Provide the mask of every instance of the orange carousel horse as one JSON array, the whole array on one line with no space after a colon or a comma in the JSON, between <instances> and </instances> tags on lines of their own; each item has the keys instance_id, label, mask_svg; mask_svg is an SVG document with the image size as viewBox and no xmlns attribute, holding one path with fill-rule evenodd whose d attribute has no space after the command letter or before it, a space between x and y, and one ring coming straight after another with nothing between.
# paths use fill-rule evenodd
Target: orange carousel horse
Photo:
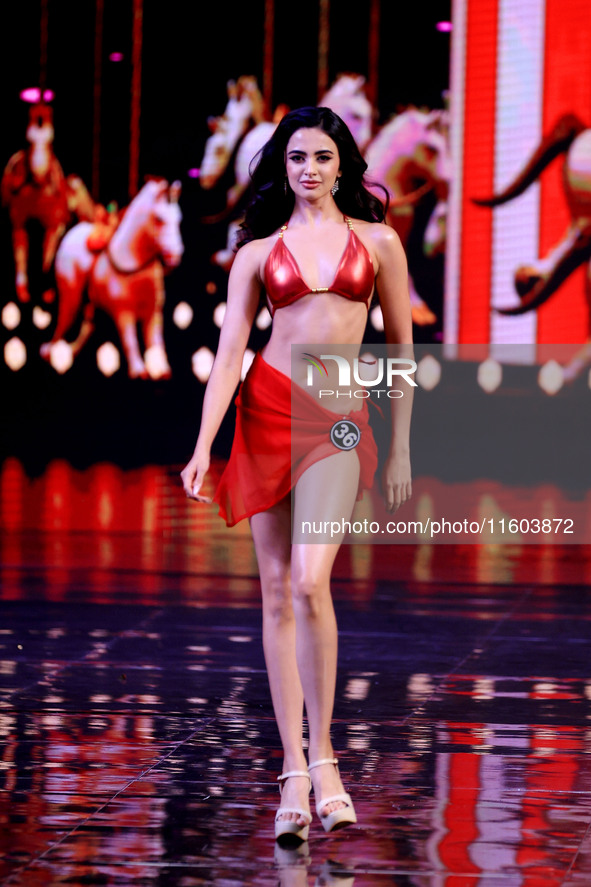
<instances>
[{"instance_id":1,"label":"orange carousel horse","mask_svg":"<svg viewBox=\"0 0 591 887\"><path fill-rule=\"evenodd\" d=\"M41 347L41 356L50 361L52 348L66 336L82 309L85 289L88 295L78 336L70 345L72 357L76 357L94 330L94 314L97 307L109 314L115 322L127 361L129 378L169 378L171 374L163 339L164 267L171 269L180 265L184 249L180 232L181 212L178 202L181 187L179 181L170 185L166 180L149 180L125 210L115 231L103 237L109 243L97 253L97 225L83 221L68 231L58 249L55 260L55 272L59 304L57 324L52 339ZM145 355L141 354L138 339L137 323L141 324Z\"/></svg>"},{"instance_id":2,"label":"orange carousel horse","mask_svg":"<svg viewBox=\"0 0 591 887\"><path fill-rule=\"evenodd\" d=\"M45 277L51 268L59 243L73 212L82 220L94 221L96 208L82 181L76 176L65 177L62 168L53 151L52 145L54 134L52 109L47 103L40 102L30 105L26 137L29 144L26 149L19 151L10 158L5 168L0 185L2 202L8 209L13 231L12 237L16 276L15 283L18 298L22 303L30 300L28 273L29 239L27 224L30 220L37 220L44 229L42 253L42 272ZM53 298L53 291L47 290L44 297L47 302Z\"/></svg>"}]
</instances>

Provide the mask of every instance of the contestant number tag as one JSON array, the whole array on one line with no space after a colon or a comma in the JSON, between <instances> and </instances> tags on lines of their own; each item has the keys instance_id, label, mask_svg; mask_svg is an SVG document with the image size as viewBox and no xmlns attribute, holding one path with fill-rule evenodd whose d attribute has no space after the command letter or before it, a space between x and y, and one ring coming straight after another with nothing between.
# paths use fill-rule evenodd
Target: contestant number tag
<instances>
[{"instance_id":1,"label":"contestant number tag","mask_svg":"<svg viewBox=\"0 0 591 887\"><path fill-rule=\"evenodd\" d=\"M359 444L361 436L361 431L357 425L352 421L347 419L336 422L332 427L330 431L330 438L333 444L338 448L342 450L350 450L354 448Z\"/></svg>"}]
</instances>

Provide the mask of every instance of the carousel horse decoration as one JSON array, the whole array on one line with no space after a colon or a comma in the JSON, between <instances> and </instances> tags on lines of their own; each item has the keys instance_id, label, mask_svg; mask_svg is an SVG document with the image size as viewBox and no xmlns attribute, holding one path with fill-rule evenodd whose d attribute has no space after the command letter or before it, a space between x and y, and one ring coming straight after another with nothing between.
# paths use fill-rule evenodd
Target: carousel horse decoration
<instances>
[{"instance_id":1,"label":"carousel horse decoration","mask_svg":"<svg viewBox=\"0 0 591 887\"><path fill-rule=\"evenodd\" d=\"M451 170L448 134L448 112L444 110L425 110L410 108L393 117L383 126L369 145L365 154L370 179L386 187L391 197L387 221L397 232L406 248L415 221L416 207L429 195L434 195L436 202L423 235L423 251L429 257L445 252L447 205ZM435 323L437 318L416 291L411 274L409 278L413 323L423 326Z\"/></svg>"},{"instance_id":2,"label":"carousel horse decoration","mask_svg":"<svg viewBox=\"0 0 591 887\"><path fill-rule=\"evenodd\" d=\"M165 180L151 180L146 183L122 214L122 219L114 231L109 232L108 218L104 223L106 230L87 222L78 223L65 236L57 251L55 262L55 272L59 303L57 325L51 341L41 346L41 356L49 360L52 348L64 338L79 316L85 291L87 295L79 335L71 344L72 358L76 357L93 332L95 311L97 307L109 314L115 322L127 362L129 378L170 379L171 373L163 339L164 269L173 269L180 264L184 249L180 232L181 212L178 202L181 186L177 181L171 185ZM141 324L145 352L142 357L138 340L137 323Z\"/></svg>"},{"instance_id":3,"label":"carousel horse decoration","mask_svg":"<svg viewBox=\"0 0 591 887\"><path fill-rule=\"evenodd\" d=\"M557 123L534 152L514 181L500 193L487 198L473 199L476 204L487 207L499 206L522 194L540 175L553 159L566 152L563 170L564 192L571 216L571 223L565 237L543 259L518 267L515 272L515 289L521 300L518 306L495 310L504 315L519 315L535 309L544 304L575 269L591 258L591 132L575 115L565 115Z\"/></svg>"},{"instance_id":4,"label":"carousel horse decoration","mask_svg":"<svg viewBox=\"0 0 591 887\"><path fill-rule=\"evenodd\" d=\"M322 107L328 107L342 119L350 130L361 153L365 151L371 139L373 130L374 110L364 91L365 79L362 75L342 72L317 104Z\"/></svg>"},{"instance_id":5,"label":"carousel horse decoration","mask_svg":"<svg viewBox=\"0 0 591 887\"><path fill-rule=\"evenodd\" d=\"M263 99L255 82L249 89L249 95L254 108L251 117L256 124L247 131L238 145L234 165L235 183L227 192L227 207L233 209L247 189L250 181L250 164L272 135L278 124L289 109L285 104L278 105L274 112L271 120L256 117L256 111L263 108ZM353 74L341 74L319 103L319 106L329 107L341 116L351 130L361 150L370 139L373 116L373 109L363 91L364 77Z\"/></svg>"},{"instance_id":6,"label":"carousel horse decoration","mask_svg":"<svg viewBox=\"0 0 591 887\"><path fill-rule=\"evenodd\" d=\"M511 316L519 315L538 308L548 300L568 277L582 264L591 262L591 131L575 115L567 114L560 118L531 156L515 179L500 193L487 198L473 200L479 205L487 207L499 206L522 194L557 156L566 154L563 170L564 193L572 220L563 239L543 258L518 267L514 276L515 288L521 303L513 307L497 309L498 313ZM586 292L589 315L586 343L565 368L566 379L574 379L591 360L591 264L586 280Z\"/></svg>"},{"instance_id":7,"label":"carousel horse decoration","mask_svg":"<svg viewBox=\"0 0 591 887\"><path fill-rule=\"evenodd\" d=\"M227 84L228 102L222 115L217 117L209 117L207 122L211 133L205 144L204 153L200 166L199 179L201 187L205 190L211 190L217 183L227 168L238 144L247 131L264 120L264 101L255 78L250 76L240 76L237 81L230 80Z\"/></svg>"},{"instance_id":8,"label":"carousel horse decoration","mask_svg":"<svg viewBox=\"0 0 591 887\"><path fill-rule=\"evenodd\" d=\"M271 136L280 120L287 110L286 106L278 106L271 121L265 118L265 103L255 78L251 76L240 76L236 82L230 80L227 85L228 102L222 116L207 118L212 134L206 142L200 167L199 182L203 190L210 190L218 183L233 158L235 183L227 192L224 218L234 208L248 187L250 162Z\"/></svg>"},{"instance_id":9,"label":"carousel horse decoration","mask_svg":"<svg viewBox=\"0 0 591 887\"><path fill-rule=\"evenodd\" d=\"M73 211L82 220L93 220L95 215L95 206L82 181L76 176L65 177L62 168L53 151L52 145L54 137L52 106L42 101L31 104L26 135L28 147L14 154L9 160L5 168L0 185L2 203L8 208L12 229L12 238L16 277L15 282L17 297L22 303L30 301L28 270L29 246L28 222L33 219L40 223L44 230L42 253L42 271L45 278L52 265L57 248ZM48 289L44 295L44 301L50 301L53 297L53 291Z\"/></svg>"},{"instance_id":10,"label":"carousel horse decoration","mask_svg":"<svg viewBox=\"0 0 591 887\"><path fill-rule=\"evenodd\" d=\"M348 73L339 75L318 104L331 108L347 123L368 163L370 178L387 188L392 199L387 221L397 230L405 247L415 220L416 209L421 201L435 194L435 205L423 235L424 252L428 257L444 253L446 240L447 199L451 167L449 150L447 110L428 111L409 109L396 116L371 139L374 111L364 92L365 80L362 75ZM223 152L218 147L219 159L214 176L211 162L213 137L208 140L202 162L200 179L202 187L212 187L224 172L230 159L234 156L235 184L228 190L225 213L215 218L219 222L236 205L248 186L250 163L269 138L287 108L279 106L272 121L261 119L263 99L253 78L239 78L240 87L230 84L228 106L216 125L216 133L238 133L239 126L230 123L236 115L236 105L241 104L240 120L248 120L246 131L231 141L227 140ZM214 263L229 271L234 257L235 238L240 225L240 219L229 223L226 246L211 257ZM433 325L438 319L416 291L411 278L410 283L413 320L418 325Z\"/></svg>"},{"instance_id":11,"label":"carousel horse decoration","mask_svg":"<svg viewBox=\"0 0 591 887\"><path fill-rule=\"evenodd\" d=\"M202 187L209 189L218 181L233 156L235 182L227 192L225 216L237 205L248 187L250 179L249 169L252 161L272 135L277 125L289 109L283 103L277 106L270 121L264 117L264 100L255 79L251 77L240 77L235 85L232 81L228 84L229 101L223 115L209 124L216 131L206 143L200 173L200 182ZM330 107L344 119L362 149L370 138L373 118L373 109L363 91L365 80L360 74L340 74L318 105ZM235 238L241 221L234 221L229 224L226 247L216 252L212 258L213 262L228 271L233 261ZM239 116L241 121L248 120L247 128L235 138L240 128L236 123L237 105L241 106ZM225 133L225 142L222 149L220 142Z\"/></svg>"}]
</instances>

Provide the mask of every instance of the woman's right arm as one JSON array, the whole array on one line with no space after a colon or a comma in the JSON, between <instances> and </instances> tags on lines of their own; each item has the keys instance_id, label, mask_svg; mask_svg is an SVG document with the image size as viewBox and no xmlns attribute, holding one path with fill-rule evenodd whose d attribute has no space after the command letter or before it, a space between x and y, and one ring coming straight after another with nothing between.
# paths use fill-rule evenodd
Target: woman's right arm
<instances>
[{"instance_id":1,"label":"woman's right arm","mask_svg":"<svg viewBox=\"0 0 591 887\"><path fill-rule=\"evenodd\" d=\"M244 354L259 302L261 287L259 272L259 242L254 242L241 247L236 256L229 276L227 306L215 359L205 392L199 433L193 456L181 473L184 489L187 496L201 502L211 502L209 498L199 494L204 478L209 468L211 447L239 382Z\"/></svg>"}]
</instances>

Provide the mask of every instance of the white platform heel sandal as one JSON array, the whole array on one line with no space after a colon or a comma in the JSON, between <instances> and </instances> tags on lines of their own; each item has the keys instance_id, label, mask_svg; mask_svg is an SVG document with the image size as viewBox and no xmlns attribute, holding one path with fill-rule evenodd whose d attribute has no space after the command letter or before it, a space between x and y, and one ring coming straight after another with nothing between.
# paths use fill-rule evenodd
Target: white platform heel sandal
<instances>
[{"instance_id":1,"label":"white platform heel sandal","mask_svg":"<svg viewBox=\"0 0 591 887\"><path fill-rule=\"evenodd\" d=\"M309 832L309 826L312 820L310 812L301 808L289 807L280 807L277 812L275 820L275 836L276 840L284 839L292 840L307 841ZM308 772L304 771L295 770L281 774L278 778L280 795L282 792L285 781L291 777L300 777L307 778L309 782L309 792L311 788L311 779ZM281 819L280 816L291 813L296 814L305 818L308 822L303 826L292 820Z\"/></svg>"},{"instance_id":2,"label":"white platform heel sandal","mask_svg":"<svg viewBox=\"0 0 591 887\"><path fill-rule=\"evenodd\" d=\"M344 827L348 825L356 823L357 819L352 800L349 794L345 792L324 798L316 802L316 810L325 831L330 832ZM310 771L317 767L325 765L333 765L338 769L338 762L336 758L321 759L309 764L308 770ZM334 802L341 802L346 805L325 815L321 814L324 808Z\"/></svg>"}]
</instances>

